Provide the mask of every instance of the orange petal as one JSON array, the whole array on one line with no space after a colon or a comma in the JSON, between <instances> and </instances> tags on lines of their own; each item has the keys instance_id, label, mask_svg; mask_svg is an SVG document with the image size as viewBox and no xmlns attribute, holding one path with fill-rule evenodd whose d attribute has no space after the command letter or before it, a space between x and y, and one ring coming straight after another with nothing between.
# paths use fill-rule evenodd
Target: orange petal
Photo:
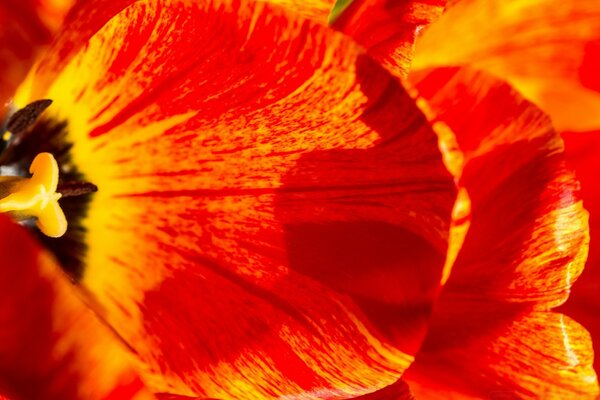
<instances>
[{"instance_id":1,"label":"orange petal","mask_svg":"<svg viewBox=\"0 0 600 400\"><path fill-rule=\"evenodd\" d=\"M3 393L12 399L116 399L129 398L142 399L153 398L144 389L142 382L132 366L132 357L114 336L81 301L78 293L50 257L28 235L24 229L12 223L5 216L0 216L0 242L3 258L0 275L0 387Z\"/></svg>"},{"instance_id":2,"label":"orange petal","mask_svg":"<svg viewBox=\"0 0 600 400\"><path fill-rule=\"evenodd\" d=\"M413 55L413 51L416 34L419 30L440 16L447 0L402 0L396 1L374 0L352 0L332 23L335 28L349 35L368 50L369 54L393 74L399 77L405 77L409 70ZM338 0L338 3L346 3L347 1Z\"/></svg>"},{"instance_id":3,"label":"orange petal","mask_svg":"<svg viewBox=\"0 0 600 400\"><path fill-rule=\"evenodd\" d=\"M563 133L567 157L573 167L582 186L582 194L584 205L590 213L590 234L591 238L589 255L584 272L580 278L575 284L568 300L560 310L575 319L588 329L592 337L596 354L600 354L600 303L598 296L600 289L600 187L598 183L597 175L600 168L600 131L584 133ZM594 366L597 372L600 371L600 357L596 357Z\"/></svg>"},{"instance_id":4,"label":"orange petal","mask_svg":"<svg viewBox=\"0 0 600 400\"><path fill-rule=\"evenodd\" d=\"M419 41L414 66L418 68L437 66L471 64L506 79L518 90L548 113L559 130L579 130L598 129L600 125L600 84L598 71L600 67L600 3L596 0L569 0L557 2L552 0L488 0L463 0L457 2L433 25L425 33Z\"/></svg>"},{"instance_id":5,"label":"orange petal","mask_svg":"<svg viewBox=\"0 0 600 400\"><path fill-rule=\"evenodd\" d=\"M519 302L531 302L556 305L565 301L572 284L581 273L587 254L589 236L588 231L587 212L583 209L577 180L566 164L562 142L543 113L523 99L506 84L486 75L465 69L442 69L414 74L411 78L423 100L427 102L435 122L433 127L450 129L455 135L464 160L458 186L465 188L471 200L471 225L452 271L451 290L458 290L472 297Z\"/></svg>"},{"instance_id":6,"label":"orange petal","mask_svg":"<svg viewBox=\"0 0 600 400\"><path fill-rule=\"evenodd\" d=\"M557 313L528 311L520 306L512 310L504 304L466 302L455 299L454 303L446 300L442 309L438 309L426 342L414 363L403 377L418 398L469 399L503 399L526 398L571 399L595 399L599 392L597 379L592 367L593 355L590 337L585 329L567 317Z\"/></svg>"},{"instance_id":7,"label":"orange petal","mask_svg":"<svg viewBox=\"0 0 600 400\"><path fill-rule=\"evenodd\" d=\"M341 398L369 393L397 381L420 342L440 282L455 187L441 160L436 136L403 88L345 36L265 4L222 0L206 4L195 1L135 2L102 27L59 71L46 59L21 93L24 103L31 92L55 100L46 116L67 121L73 165L99 187L84 222L88 249L82 284L98 298L99 310L148 365L148 381L156 391L191 396L245 399L307 396Z\"/></svg>"}]
</instances>

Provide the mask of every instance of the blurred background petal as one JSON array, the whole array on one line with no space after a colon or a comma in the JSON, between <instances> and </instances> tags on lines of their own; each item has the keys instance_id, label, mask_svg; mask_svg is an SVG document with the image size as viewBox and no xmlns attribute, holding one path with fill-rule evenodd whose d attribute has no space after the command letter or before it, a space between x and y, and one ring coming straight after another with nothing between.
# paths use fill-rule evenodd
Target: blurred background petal
<instances>
[{"instance_id":1,"label":"blurred background petal","mask_svg":"<svg viewBox=\"0 0 600 400\"><path fill-rule=\"evenodd\" d=\"M34 63L36 58L48 44L75 0L3 0L0 5L0 120L4 119L5 115L9 108L9 101L16 88L25 77L29 69Z\"/></svg>"},{"instance_id":2,"label":"blurred background petal","mask_svg":"<svg viewBox=\"0 0 600 400\"><path fill-rule=\"evenodd\" d=\"M414 64L415 68L438 66L471 64L510 82L516 89L550 115L557 130L585 131L600 128L600 83L598 71L600 67L600 2L593 0L567 0L563 1L541 0L462 0L455 2L439 20L426 31L418 43Z\"/></svg>"}]
</instances>

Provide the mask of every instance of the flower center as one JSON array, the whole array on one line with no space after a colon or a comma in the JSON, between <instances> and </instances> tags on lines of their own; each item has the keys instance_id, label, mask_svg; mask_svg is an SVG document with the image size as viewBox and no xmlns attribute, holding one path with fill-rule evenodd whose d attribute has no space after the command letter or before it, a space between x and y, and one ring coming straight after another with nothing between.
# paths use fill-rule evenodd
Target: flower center
<instances>
[{"instance_id":1,"label":"flower center","mask_svg":"<svg viewBox=\"0 0 600 400\"><path fill-rule=\"evenodd\" d=\"M0 136L6 148L0 157L0 212L7 213L16 220L22 222L34 219L39 230L47 236L55 238L63 236L67 229L67 219L58 201L63 197L79 196L96 191L96 186L85 182L59 182L59 166L54 156L49 152L44 151L35 155L27 172L33 175L29 178L24 177L23 164L34 154L22 154L15 163L14 148L18 148L21 142L25 141L28 135L35 135L34 127L39 117L52 102L51 100L39 100L14 113L8 120L5 132Z\"/></svg>"}]
</instances>

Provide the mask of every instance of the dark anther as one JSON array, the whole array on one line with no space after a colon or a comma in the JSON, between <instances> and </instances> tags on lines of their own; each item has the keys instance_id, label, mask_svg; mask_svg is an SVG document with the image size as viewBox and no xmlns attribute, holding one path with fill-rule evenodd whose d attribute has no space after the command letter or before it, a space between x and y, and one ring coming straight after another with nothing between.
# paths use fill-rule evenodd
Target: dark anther
<instances>
[{"instance_id":1,"label":"dark anther","mask_svg":"<svg viewBox=\"0 0 600 400\"><path fill-rule=\"evenodd\" d=\"M92 193L97 192L98 187L92 183L80 181L68 181L64 182L60 182L57 188L57 192L61 194L63 198L66 197L70 197L79 196Z\"/></svg>"},{"instance_id":2,"label":"dark anther","mask_svg":"<svg viewBox=\"0 0 600 400\"><path fill-rule=\"evenodd\" d=\"M42 113L44 111L52 104L52 100L46 99L35 101L14 113L9 119L7 125L7 130L15 134L22 132L34 124Z\"/></svg>"}]
</instances>

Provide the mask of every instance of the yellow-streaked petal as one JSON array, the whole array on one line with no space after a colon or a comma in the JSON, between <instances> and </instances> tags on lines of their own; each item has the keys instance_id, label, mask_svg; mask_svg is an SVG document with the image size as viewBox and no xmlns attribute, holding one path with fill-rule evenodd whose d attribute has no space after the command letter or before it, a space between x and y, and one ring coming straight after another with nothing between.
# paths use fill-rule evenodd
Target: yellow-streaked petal
<instances>
[{"instance_id":1,"label":"yellow-streaked petal","mask_svg":"<svg viewBox=\"0 0 600 400\"><path fill-rule=\"evenodd\" d=\"M85 218L87 254L82 284L97 297L100 312L148 366L149 385L158 391L219 398L260 399L302 396L344 398L370 393L397 381L420 342L440 284L455 187L442 162L435 135L402 86L346 36L262 2L176 0L166 3L148 0L136 2L113 18L57 68L52 57L42 61L21 95L55 100L45 117L67 122L67 140L72 142L72 162L98 188Z\"/></svg>"}]
</instances>

